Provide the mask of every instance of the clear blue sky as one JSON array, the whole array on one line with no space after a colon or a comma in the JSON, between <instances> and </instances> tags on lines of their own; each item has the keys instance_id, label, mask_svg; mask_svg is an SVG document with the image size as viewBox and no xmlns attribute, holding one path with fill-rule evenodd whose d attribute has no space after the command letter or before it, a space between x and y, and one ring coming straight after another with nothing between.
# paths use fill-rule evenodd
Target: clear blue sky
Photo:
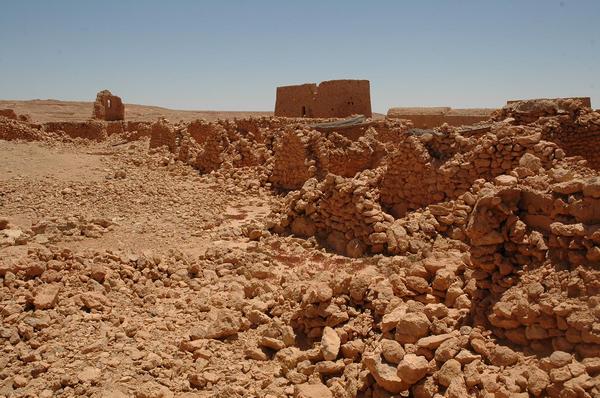
<instances>
[{"instance_id":1,"label":"clear blue sky","mask_svg":"<svg viewBox=\"0 0 600 398\"><path fill-rule=\"evenodd\" d=\"M67 100L92 100L100 89L108 88L129 103L156 105L180 109L271 110L274 105L276 86L341 78L370 79L373 110L384 113L391 106L497 107L512 98L570 96L591 96L594 107L600 107L600 0L422 1L333 1L233 0L229 1L55 0L4 0L0 6L0 99L53 98Z\"/></svg>"}]
</instances>

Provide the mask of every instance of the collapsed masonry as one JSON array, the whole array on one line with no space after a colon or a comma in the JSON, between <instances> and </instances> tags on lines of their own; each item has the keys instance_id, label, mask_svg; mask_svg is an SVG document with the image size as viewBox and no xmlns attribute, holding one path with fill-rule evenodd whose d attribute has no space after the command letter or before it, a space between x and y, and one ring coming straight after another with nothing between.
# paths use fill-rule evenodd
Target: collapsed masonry
<instances>
[{"instance_id":1,"label":"collapsed masonry","mask_svg":"<svg viewBox=\"0 0 600 398\"><path fill-rule=\"evenodd\" d=\"M495 109L482 108L478 109L454 109L449 107L409 108L396 107L388 109L387 118L394 118L410 120L415 128L432 128L441 126L445 123L451 126L471 125L480 122L488 120Z\"/></svg>"},{"instance_id":2,"label":"collapsed masonry","mask_svg":"<svg viewBox=\"0 0 600 398\"><path fill-rule=\"evenodd\" d=\"M507 105L483 125L467 128L445 127L432 130L411 129L411 123L401 119L377 120L334 129L313 128L300 119L267 118L172 124L162 119L145 128L153 152L167 147L169 159L193 165L215 183L229 179L246 184L252 178L278 205L263 226L245 226L247 237L275 247L285 244L280 236L294 236L293 242L313 242L347 257L332 257L346 266L299 274L274 268L285 261L273 258L260 272L262 286L268 286L269 304L244 314L232 334L254 330L260 339L244 353L248 360L270 361L283 385L295 385L296 397L312 389L320 397L387 397L397 394L419 397L588 397L600 396L600 156L593 151L600 139L600 114L574 100L520 102ZM224 340L219 347L227 347L231 324L227 322L233 308L225 310L203 333L181 343L183 348L203 356L200 341ZM192 375L189 388L204 389L207 383ZM227 336L214 332L220 324L226 324ZM27 126L12 119L2 126ZM259 265L249 250L247 264ZM248 318L261 325L241 326ZM319 251L314 257L334 261Z\"/></svg>"},{"instance_id":3,"label":"collapsed masonry","mask_svg":"<svg viewBox=\"0 0 600 398\"><path fill-rule=\"evenodd\" d=\"M93 118L106 121L115 121L124 120L125 112L125 108L120 97L113 95L109 90L103 90L98 93L93 106Z\"/></svg>"},{"instance_id":4,"label":"collapsed masonry","mask_svg":"<svg viewBox=\"0 0 600 398\"><path fill-rule=\"evenodd\" d=\"M287 210L282 219L282 227L301 228L296 232L301 235L320 235L341 253L346 253L341 248L348 246L363 248L362 252L398 254L407 252L403 230L407 221L398 221L424 210L427 206L449 203L465 194L470 195L475 184L480 180L492 182L497 178L512 180L516 169L532 162L547 170L567 156L582 156L588 166L596 167L599 157L590 149L583 153L582 146L592 148L600 133L598 113L581 107L579 102L559 101L556 109L560 109L560 116L541 117L531 124L521 125L512 115L511 106L503 109L486 131L466 137L453 128L416 134L410 130L386 148L387 152L380 163L381 167L369 169L350 177L332 174L323 179L307 181L301 189L287 196ZM455 218L434 221L433 217L427 231L452 227ZM588 141L575 145L562 145L570 134ZM466 222L468 211L465 207L456 217L459 223ZM424 217L435 216L432 212L424 211ZM464 233L463 228L457 227L456 234ZM315 233L308 234L300 229L306 229ZM544 109L545 115L552 110ZM397 243L400 236L402 244Z\"/></svg>"},{"instance_id":5,"label":"collapsed masonry","mask_svg":"<svg viewBox=\"0 0 600 398\"><path fill-rule=\"evenodd\" d=\"M476 390L508 396L559 396L564 390L589 396L600 393L600 288L600 180L598 155L592 150L600 140L600 115L576 100L514 102L494 113L487 124L469 129L448 126L434 130L410 129L411 123L390 119L332 131L318 131L295 119L265 119L244 130L235 123L202 123L202 133L191 139L190 126L173 127L169 143L176 156L206 172L252 166L259 170L261 184L287 193L267 225L272 232L314 239L333 251L349 257L364 258L381 253L389 257L394 273L368 268L343 282L341 276L305 293L291 326L318 341L329 358L315 360L324 370L320 377L333 389L350 386L343 366L334 361L341 354L346 364L361 361L376 387L391 394L409 390L415 396L481 396ZM361 327L380 332L379 342L369 346ZM340 353L329 355L331 332L341 340ZM353 308L353 314L340 313L338 308ZM535 354L541 359L525 360L527 354ZM328 288L337 293L321 297ZM301 371L299 363L289 376ZM364 383L352 386L359 392Z\"/></svg>"}]
</instances>

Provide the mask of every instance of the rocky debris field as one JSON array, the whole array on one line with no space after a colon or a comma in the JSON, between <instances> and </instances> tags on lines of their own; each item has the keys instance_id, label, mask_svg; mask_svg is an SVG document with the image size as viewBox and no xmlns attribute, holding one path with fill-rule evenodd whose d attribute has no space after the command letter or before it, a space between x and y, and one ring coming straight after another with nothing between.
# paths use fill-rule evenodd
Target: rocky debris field
<instances>
[{"instance_id":1,"label":"rocky debris field","mask_svg":"<svg viewBox=\"0 0 600 398\"><path fill-rule=\"evenodd\" d=\"M24 120L0 118L0 213L0 397L339 397L600 397L600 177L589 159L565 142L566 131L584 131L587 137L600 137L600 114L571 101L505 108L490 121L468 130L445 127L429 131L412 130L408 122L379 120L355 129L319 133L303 121L269 118L173 124L161 119L140 132L94 124L100 139L88 140L59 129L51 133Z\"/></svg>"}]
</instances>

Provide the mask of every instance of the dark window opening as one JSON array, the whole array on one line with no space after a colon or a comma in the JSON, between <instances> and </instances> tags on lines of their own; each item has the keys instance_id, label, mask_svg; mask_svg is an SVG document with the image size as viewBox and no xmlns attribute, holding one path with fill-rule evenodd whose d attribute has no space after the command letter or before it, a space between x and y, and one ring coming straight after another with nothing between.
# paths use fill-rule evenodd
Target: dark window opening
<instances>
[{"instance_id":1,"label":"dark window opening","mask_svg":"<svg viewBox=\"0 0 600 398\"><path fill-rule=\"evenodd\" d=\"M306 107L307 106L302 106L302 117L303 117L307 116Z\"/></svg>"}]
</instances>

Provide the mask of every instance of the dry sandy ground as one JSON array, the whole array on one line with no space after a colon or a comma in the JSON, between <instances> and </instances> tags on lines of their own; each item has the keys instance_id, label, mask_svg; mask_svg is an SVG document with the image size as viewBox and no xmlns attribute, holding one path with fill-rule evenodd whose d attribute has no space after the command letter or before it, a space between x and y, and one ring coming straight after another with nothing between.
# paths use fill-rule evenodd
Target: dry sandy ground
<instances>
[{"instance_id":1,"label":"dry sandy ground","mask_svg":"<svg viewBox=\"0 0 600 398\"><path fill-rule=\"evenodd\" d=\"M8 100L0 100L0 109L7 108L14 109L17 114L27 114L31 116L33 121L41 123L48 122L71 121L81 121L88 120L91 116L94 102L63 101L48 99L50 100L30 100L26 101ZM272 112L268 112L206 111L176 110L159 107L133 104L126 104L126 120L137 121L154 121L160 117L164 117L172 121L189 121L201 118L208 120L239 118L254 116L272 116Z\"/></svg>"},{"instance_id":2,"label":"dry sandy ground","mask_svg":"<svg viewBox=\"0 0 600 398\"><path fill-rule=\"evenodd\" d=\"M256 332L225 342L214 341L205 346L185 345L190 341L189 334L211 310L224 311L235 301L236 327L247 329L250 325L240 325L244 286L236 282L238 266L257 266L266 258L256 252L258 244L243 237L242 226L257 222L269 213L269 196L250 178L242 183L231 178L207 179L188 166L175 164L163 154L148 155L148 140L114 146L110 142L94 144L0 142L0 218L9 219L13 231L33 229L39 233L22 245L0 247L0 271L5 281L0 287L0 335L4 338L0 350L0 396L106 396L169 397L190 390L190 384L210 390L222 379L220 389L234 389L225 395L209 393L203 396L237 396L243 385L258 397L256 388L267 391L277 372L268 361L246 362L244 346L256 346ZM6 266L36 262L44 268L42 279L11 281ZM27 311L27 290L40 299L45 289L59 288L47 311ZM18 332L30 319L36 323L27 337ZM76 297L95 300L94 308L80 307ZM56 250L57 257L37 257L40 249L46 254ZM32 355L27 364L19 359L25 351ZM215 264L220 271L210 270L203 262ZM207 250L220 260L206 258ZM199 349L203 351L202 358L192 353ZM245 253L252 245L254 254ZM125 281L123 271L131 272Z\"/></svg>"},{"instance_id":3,"label":"dry sandy ground","mask_svg":"<svg viewBox=\"0 0 600 398\"><path fill-rule=\"evenodd\" d=\"M250 199L244 193L231 198L228 188L209 183L191 168L172 164L144 167L157 160L147 155L147 140L141 140L130 144L113 146L110 141L99 144L79 145L64 143L19 143L0 140L0 151L3 160L0 164L0 182L3 186L0 192L1 215L9 217L12 222L26 228L47 217L98 217L110 219L114 224L112 233L86 243L74 242L75 246L98 249L109 247L145 249L163 247L194 248L205 247L208 240L212 246L221 236L210 234L210 238L204 233L208 230L225 230L242 220L259 215L264 217L268 211L268 204L260 195Z\"/></svg>"}]
</instances>

